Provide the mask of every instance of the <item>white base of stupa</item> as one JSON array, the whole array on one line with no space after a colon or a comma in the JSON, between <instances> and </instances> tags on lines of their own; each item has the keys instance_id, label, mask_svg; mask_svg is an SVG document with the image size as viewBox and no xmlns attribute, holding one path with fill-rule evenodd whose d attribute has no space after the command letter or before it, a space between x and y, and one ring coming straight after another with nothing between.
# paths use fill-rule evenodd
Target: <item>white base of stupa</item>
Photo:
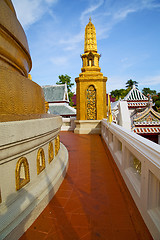
<instances>
[{"instance_id":1,"label":"white base of stupa","mask_svg":"<svg viewBox=\"0 0 160 240\"><path fill-rule=\"evenodd\" d=\"M19 239L20 237L30 226L47 205L53 196L54 196L63 180L67 170L68 164L68 152L64 145L60 142L60 148L57 155L55 157L55 139L60 130L62 123L61 117L57 116L48 118L13 122L0 123L0 130L1 134L0 141L0 149L1 153L0 158L0 181L1 185L0 192L1 199L0 208L0 239L15 240ZM15 172L18 160L23 156L27 159L29 167L30 181L20 189L16 191L16 183ZM37 171L37 154L39 149L43 149L45 157L45 169L38 174ZM51 142L53 143L54 159L49 163L48 147Z\"/></svg>"}]
</instances>

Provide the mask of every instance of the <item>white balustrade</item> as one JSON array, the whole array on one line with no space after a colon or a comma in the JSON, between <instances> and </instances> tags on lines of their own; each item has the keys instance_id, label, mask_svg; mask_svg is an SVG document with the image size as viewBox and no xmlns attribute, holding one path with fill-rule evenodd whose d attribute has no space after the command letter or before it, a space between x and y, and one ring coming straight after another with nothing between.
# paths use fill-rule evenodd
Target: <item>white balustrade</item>
<instances>
[{"instance_id":1,"label":"white balustrade","mask_svg":"<svg viewBox=\"0 0 160 240\"><path fill-rule=\"evenodd\" d=\"M155 240L160 240L160 145L142 137L137 134L125 129L122 127L113 123L108 123L106 119L103 119L101 125L101 135L109 149L115 162L118 167L123 178L138 208L150 232Z\"/></svg>"}]
</instances>

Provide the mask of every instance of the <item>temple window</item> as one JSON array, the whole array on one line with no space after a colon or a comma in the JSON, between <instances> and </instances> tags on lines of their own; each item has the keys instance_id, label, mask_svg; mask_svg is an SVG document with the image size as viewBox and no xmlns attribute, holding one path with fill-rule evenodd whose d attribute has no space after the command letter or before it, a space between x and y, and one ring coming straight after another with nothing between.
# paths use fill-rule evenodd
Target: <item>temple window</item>
<instances>
[{"instance_id":1,"label":"temple window","mask_svg":"<svg viewBox=\"0 0 160 240\"><path fill-rule=\"evenodd\" d=\"M87 120L95 120L97 119L97 115L96 100L96 90L94 86L92 85L90 85L87 90L86 92L87 112Z\"/></svg>"},{"instance_id":2,"label":"temple window","mask_svg":"<svg viewBox=\"0 0 160 240\"><path fill-rule=\"evenodd\" d=\"M38 151L37 156L37 174L39 175L45 168L45 156L44 151L41 147Z\"/></svg>"},{"instance_id":3,"label":"temple window","mask_svg":"<svg viewBox=\"0 0 160 240\"><path fill-rule=\"evenodd\" d=\"M54 158L53 145L53 143L51 142L49 143L48 152L48 162L50 163Z\"/></svg>"},{"instance_id":4,"label":"temple window","mask_svg":"<svg viewBox=\"0 0 160 240\"><path fill-rule=\"evenodd\" d=\"M29 169L29 165L27 159L25 157L21 157L18 161L16 165L15 175L16 181L16 190L19 190L20 189L27 184L30 180Z\"/></svg>"}]
</instances>

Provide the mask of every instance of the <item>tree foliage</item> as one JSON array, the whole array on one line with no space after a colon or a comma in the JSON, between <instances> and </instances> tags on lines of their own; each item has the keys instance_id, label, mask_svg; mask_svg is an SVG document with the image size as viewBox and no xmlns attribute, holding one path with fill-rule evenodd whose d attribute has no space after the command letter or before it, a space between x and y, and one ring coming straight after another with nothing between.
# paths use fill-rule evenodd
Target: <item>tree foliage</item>
<instances>
[{"instance_id":1,"label":"tree foliage","mask_svg":"<svg viewBox=\"0 0 160 240\"><path fill-rule=\"evenodd\" d=\"M156 95L156 90L152 90L149 88L144 88L143 87L142 92L146 97L149 93L151 96Z\"/></svg>"},{"instance_id":2,"label":"tree foliage","mask_svg":"<svg viewBox=\"0 0 160 240\"><path fill-rule=\"evenodd\" d=\"M58 78L59 76L59 81L55 83L58 84L65 84L66 82L67 86L69 100L69 105L72 106L73 106L72 98L74 94L71 89L74 84L74 83L71 82L71 77L66 74L64 75L59 75Z\"/></svg>"},{"instance_id":3,"label":"tree foliage","mask_svg":"<svg viewBox=\"0 0 160 240\"><path fill-rule=\"evenodd\" d=\"M126 83L126 88L132 88L134 84L136 87L138 87L138 82L136 81L131 80L133 79L129 79Z\"/></svg>"},{"instance_id":4,"label":"tree foliage","mask_svg":"<svg viewBox=\"0 0 160 240\"><path fill-rule=\"evenodd\" d=\"M130 88L126 88L128 89L118 89L111 91L111 96L116 98L116 102L120 97L122 99L127 95L130 90Z\"/></svg>"},{"instance_id":5,"label":"tree foliage","mask_svg":"<svg viewBox=\"0 0 160 240\"><path fill-rule=\"evenodd\" d=\"M159 113L160 111L160 91L157 95L153 95L152 97L153 101L153 103L155 103L154 109L158 111Z\"/></svg>"}]
</instances>

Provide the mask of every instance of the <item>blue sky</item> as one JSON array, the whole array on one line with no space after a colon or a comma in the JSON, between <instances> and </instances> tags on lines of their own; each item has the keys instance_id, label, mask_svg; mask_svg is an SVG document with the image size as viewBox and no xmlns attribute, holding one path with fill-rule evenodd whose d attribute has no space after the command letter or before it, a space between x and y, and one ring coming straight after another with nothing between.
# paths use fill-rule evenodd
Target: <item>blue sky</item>
<instances>
[{"instance_id":1,"label":"blue sky","mask_svg":"<svg viewBox=\"0 0 160 240\"><path fill-rule=\"evenodd\" d=\"M138 82L140 91L144 87L149 87L160 92L160 0L20 0L12 0L16 10L18 18L22 25L26 33L32 59L32 69L31 71L32 79L40 85L54 85L58 80L58 76L62 74L66 74L70 76L73 83L76 76L77 78L81 70L81 60L80 56L84 51L84 32L90 16L96 29L98 53L102 55L100 62L101 72L109 78L106 85L107 93L115 89L125 88L125 84L129 78ZM75 92L76 85L72 88Z\"/></svg>"}]
</instances>

